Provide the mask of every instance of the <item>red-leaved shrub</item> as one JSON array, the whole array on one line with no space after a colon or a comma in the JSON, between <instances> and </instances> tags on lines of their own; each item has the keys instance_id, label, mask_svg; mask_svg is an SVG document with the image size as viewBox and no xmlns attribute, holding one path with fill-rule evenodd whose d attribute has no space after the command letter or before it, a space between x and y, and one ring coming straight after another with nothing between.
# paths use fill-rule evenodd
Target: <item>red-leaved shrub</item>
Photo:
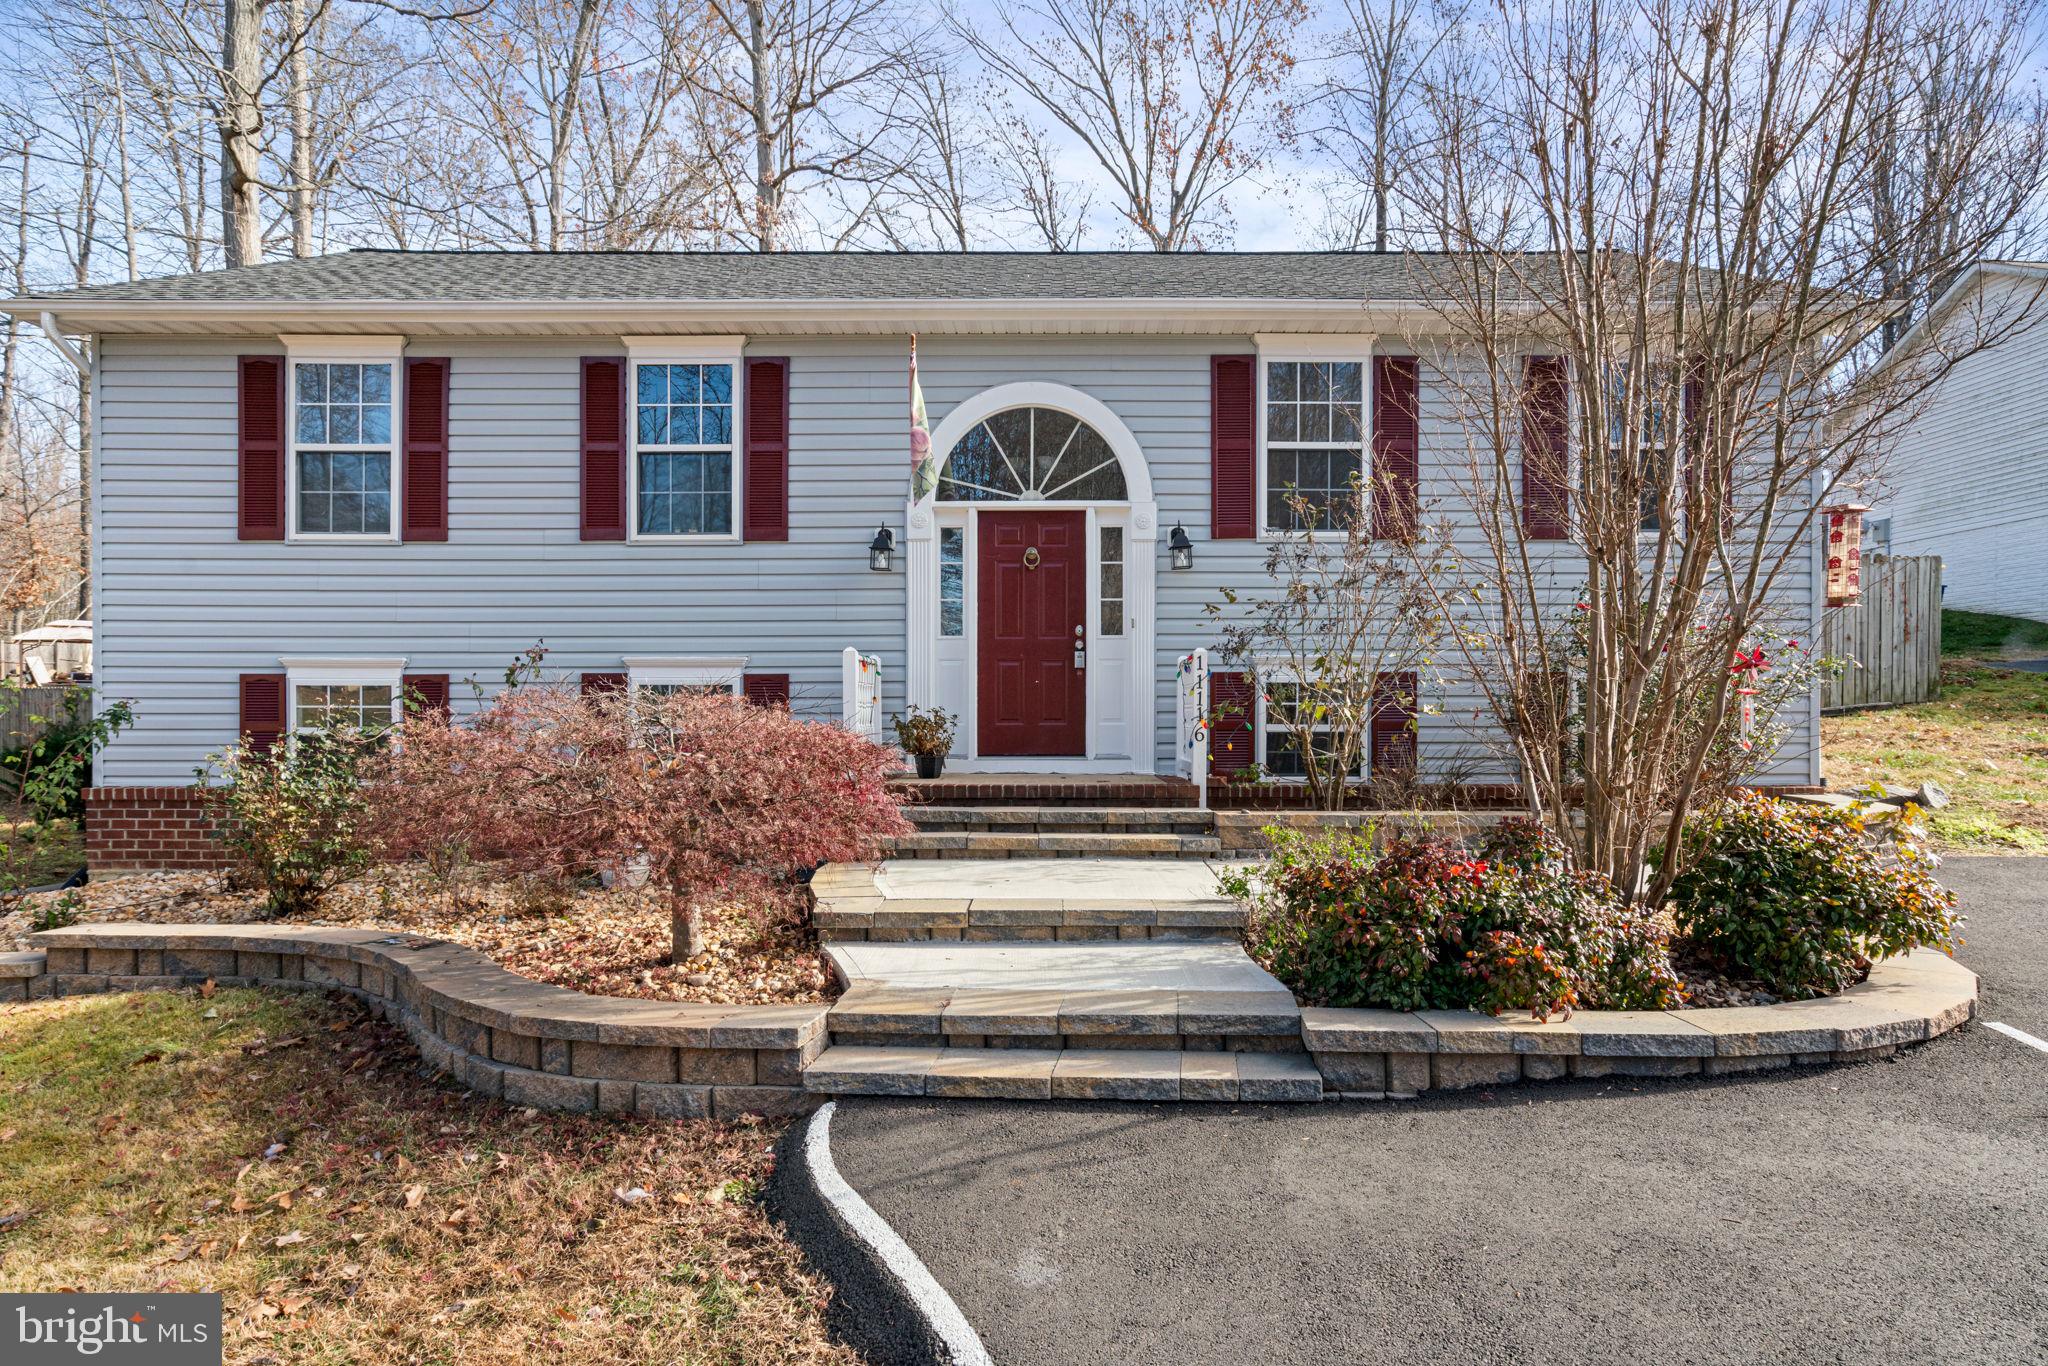
<instances>
[{"instance_id":1,"label":"red-leaved shrub","mask_svg":"<svg viewBox=\"0 0 2048 1366\"><path fill-rule=\"evenodd\" d=\"M830 724L800 720L783 707L754 705L734 696L640 691L589 696L552 684L524 683L502 690L478 715L455 722L434 710L409 713L366 790L382 855L392 858L424 858L446 870L468 859L498 860L516 877L555 884L595 872L645 880L670 903L679 960L698 948L703 916L739 904L776 904L791 898L796 875L826 862L873 859L882 839L908 829L885 785L891 757L883 748Z\"/></svg>"}]
</instances>

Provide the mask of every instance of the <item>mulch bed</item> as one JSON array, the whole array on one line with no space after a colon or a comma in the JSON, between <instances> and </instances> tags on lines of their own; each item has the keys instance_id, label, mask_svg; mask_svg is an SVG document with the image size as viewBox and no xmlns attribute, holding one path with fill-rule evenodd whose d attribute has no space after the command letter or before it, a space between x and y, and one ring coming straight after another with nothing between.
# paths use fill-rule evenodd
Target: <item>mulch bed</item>
<instances>
[{"instance_id":1,"label":"mulch bed","mask_svg":"<svg viewBox=\"0 0 2048 1366\"><path fill-rule=\"evenodd\" d=\"M540 906L510 883L473 876L464 884L459 908L421 868L386 865L329 893L316 914L291 919L294 925L378 927L412 932L462 943L525 977L597 995L736 1005L827 1002L839 993L831 968L808 927L786 912L727 916L709 927L706 952L682 966L670 964L671 932L668 913L642 892L584 888ZM0 920L0 950L23 947L37 915L67 896L77 922L134 920L152 923L251 923L270 919L261 894L212 872L166 872L105 879L67 893L37 893Z\"/></svg>"}]
</instances>

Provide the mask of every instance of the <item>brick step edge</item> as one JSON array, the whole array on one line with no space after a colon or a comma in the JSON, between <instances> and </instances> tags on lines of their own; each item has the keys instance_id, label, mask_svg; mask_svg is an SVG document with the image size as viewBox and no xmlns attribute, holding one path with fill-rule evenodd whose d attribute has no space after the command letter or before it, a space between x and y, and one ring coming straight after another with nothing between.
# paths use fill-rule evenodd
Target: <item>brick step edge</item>
<instances>
[{"instance_id":1,"label":"brick step edge","mask_svg":"<svg viewBox=\"0 0 2048 1366\"><path fill-rule=\"evenodd\" d=\"M826 1047L826 1006L709 1006L590 995L526 979L469 948L429 937L385 930L97 923L29 935L41 952L6 955L0 970L0 1003L124 990L183 989L211 979L218 985L342 991L409 1033L427 1065L480 1095L531 1108L665 1119L800 1114L820 1102L801 1085L801 1070Z\"/></svg>"},{"instance_id":2,"label":"brick step edge","mask_svg":"<svg viewBox=\"0 0 2048 1366\"><path fill-rule=\"evenodd\" d=\"M1070 853L1080 855L1148 855L1186 852L1212 854L1222 851L1221 841L1212 834L1133 832L1086 833L1067 831L999 832L995 831L929 831L897 836L884 843L896 854L918 851L1015 852Z\"/></svg>"},{"instance_id":3,"label":"brick step edge","mask_svg":"<svg viewBox=\"0 0 2048 1366\"><path fill-rule=\"evenodd\" d=\"M1216 822L1214 812L1182 808L919 807L902 807L905 817L922 830L931 831L965 828L997 832L1022 828L1051 833L1138 833L1164 830L1170 833L1214 834Z\"/></svg>"},{"instance_id":4,"label":"brick step edge","mask_svg":"<svg viewBox=\"0 0 2048 1366\"><path fill-rule=\"evenodd\" d=\"M1300 1053L1044 1048L985 1049L926 1046L862 1046L834 1044L805 1069L804 1086L817 1095L923 1096L970 1099L1240 1102L1315 1102L1323 1098L1323 1079L1312 1061Z\"/></svg>"}]
</instances>

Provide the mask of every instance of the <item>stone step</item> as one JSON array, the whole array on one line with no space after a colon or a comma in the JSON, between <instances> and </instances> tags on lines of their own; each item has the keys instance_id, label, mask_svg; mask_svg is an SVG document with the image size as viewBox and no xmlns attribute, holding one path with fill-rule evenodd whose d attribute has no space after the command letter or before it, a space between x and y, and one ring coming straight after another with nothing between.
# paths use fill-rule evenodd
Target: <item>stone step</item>
<instances>
[{"instance_id":1,"label":"stone step","mask_svg":"<svg viewBox=\"0 0 2048 1366\"><path fill-rule=\"evenodd\" d=\"M1222 855L1222 843L1213 835L1164 833L1000 833L984 831L917 832L891 841L888 855L893 858L939 858L984 859L988 858L1129 857L1209 858Z\"/></svg>"},{"instance_id":2,"label":"stone step","mask_svg":"<svg viewBox=\"0 0 2048 1366\"><path fill-rule=\"evenodd\" d=\"M862 1046L836 1044L826 1048L803 1070L804 1089L817 1094L1063 1100L1309 1102L1322 1099L1322 1077L1306 1054L1209 1050L943 1047L938 1045Z\"/></svg>"},{"instance_id":3,"label":"stone step","mask_svg":"<svg viewBox=\"0 0 2048 1366\"><path fill-rule=\"evenodd\" d=\"M1032 807L939 806L903 808L906 816L920 832L979 831L1007 834L1045 833L1054 834L1094 834L1105 833L1215 835L1215 813L1184 808Z\"/></svg>"},{"instance_id":4,"label":"stone step","mask_svg":"<svg viewBox=\"0 0 2048 1366\"><path fill-rule=\"evenodd\" d=\"M841 996L828 1013L827 1027L834 1041L861 1045L924 1044L983 1049L1029 1048L1142 1049L1301 1052L1301 1010L1287 992L1218 990L904 987L860 980Z\"/></svg>"}]
</instances>

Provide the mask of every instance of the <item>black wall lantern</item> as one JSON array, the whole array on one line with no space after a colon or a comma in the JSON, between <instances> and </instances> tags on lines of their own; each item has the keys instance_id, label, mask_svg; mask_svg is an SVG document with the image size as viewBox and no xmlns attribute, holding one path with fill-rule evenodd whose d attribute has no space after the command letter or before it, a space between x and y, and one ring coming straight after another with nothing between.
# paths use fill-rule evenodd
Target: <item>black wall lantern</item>
<instances>
[{"instance_id":1,"label":"black wall lantern","mask_svg":"<svg viewBox=\"0 0 2048 1366\"><path fill-rule=\"evenodd\" d=\"M1181 524L1177 523L1170 533L1169 544L1171 569L1176 570L1185 570L1192 568L1193 556L1193 546Z\"/></svg>"},{"instance_id":2,"label":"black wall lantern","mask_svg":"<svg viewBox=\"0 0 2048 1366\"><path fill-rule=\"evenodd\" d=\"M877 572L888 572L891 568L893 549L893 533L885 526L881 526L869 546L870 569Z\"/></svg>"}]
</instances>

